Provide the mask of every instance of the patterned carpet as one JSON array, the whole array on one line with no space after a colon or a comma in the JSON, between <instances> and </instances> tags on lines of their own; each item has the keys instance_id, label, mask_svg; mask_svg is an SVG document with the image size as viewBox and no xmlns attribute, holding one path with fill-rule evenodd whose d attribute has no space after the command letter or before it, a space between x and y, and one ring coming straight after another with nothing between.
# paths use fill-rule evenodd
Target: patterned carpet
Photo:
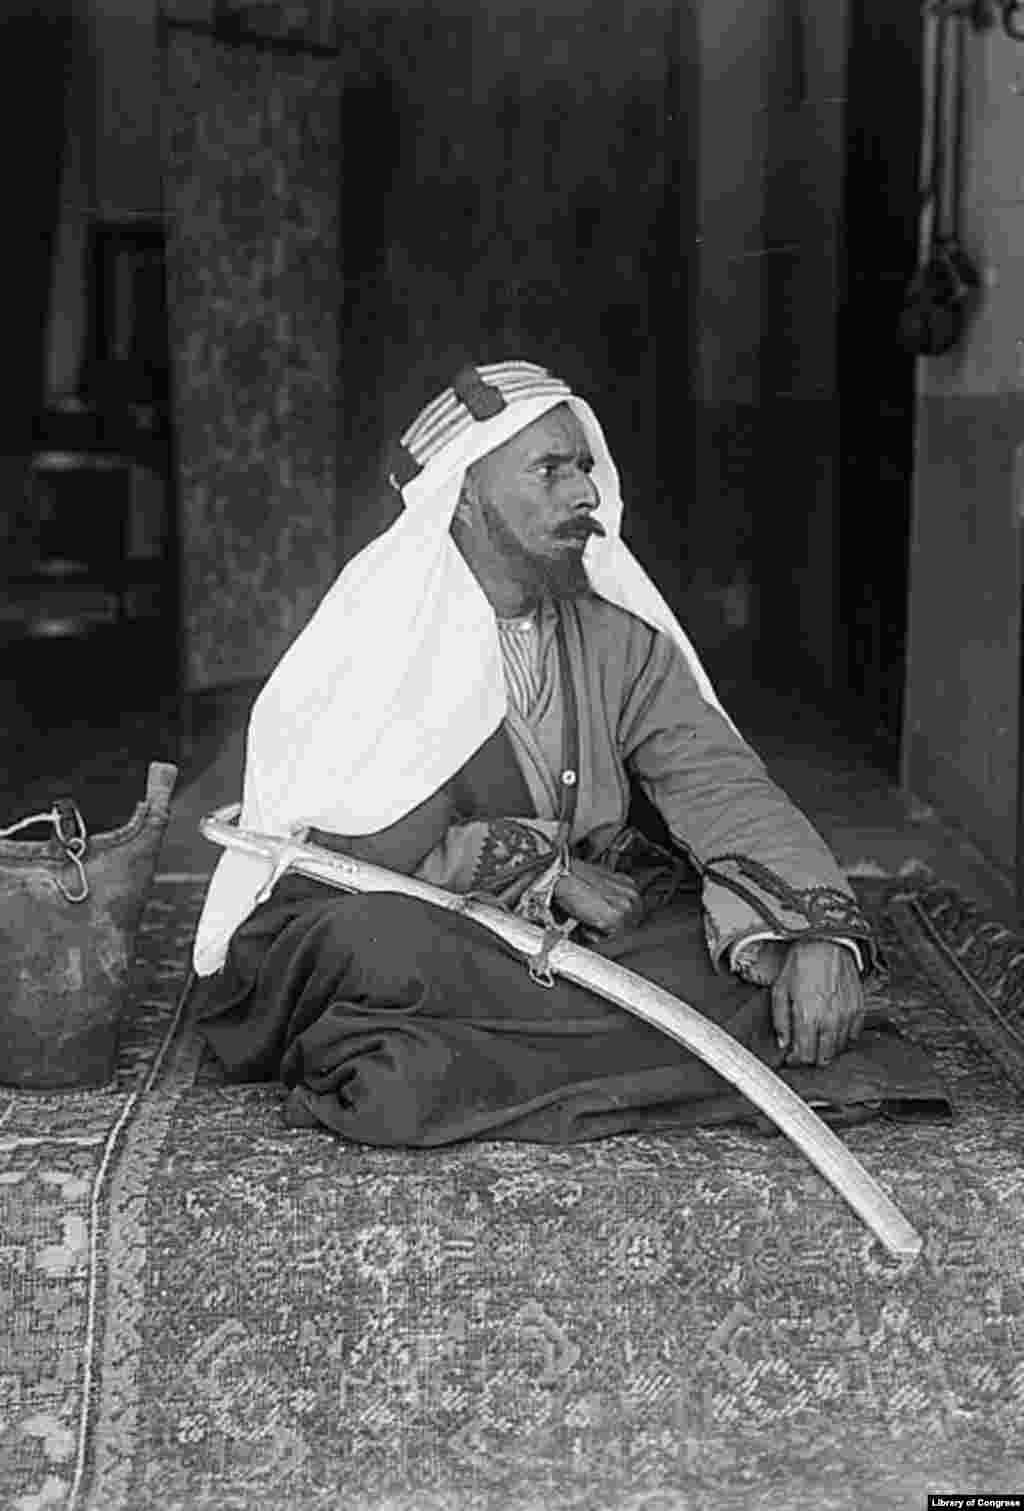
<instances>
[{"instance_id":1,"label":"patterned carpet","mask_svg":"<svg viewBox=\"0 0 1024 1511\"><path fill-rule=\"evenodd\" d=\"M883 993L906 1032L928 1046L959 1107L954 1123L866 1124L843 1135L927 1238L913 1264L889 1260L825 1182L785 1142L738 1129L626 1139L567 1149L491 1143L432 1153L375 1152L281 1126L274 1087L223 1088L175 1006L202 889L186 881L158 881L144 921L137 993L116 1086L100 1094L0 1094L0 1502L14 1511L578 1511L857 1511L924 1507L927 1491L1018 1492L1024 1485L1024 1047L1024 940L1005 933L940 884L921 878L857 883L879 922L891 969ZM999 1039L981 1047L977 1025Z\"/></svg>"}]
</instances>

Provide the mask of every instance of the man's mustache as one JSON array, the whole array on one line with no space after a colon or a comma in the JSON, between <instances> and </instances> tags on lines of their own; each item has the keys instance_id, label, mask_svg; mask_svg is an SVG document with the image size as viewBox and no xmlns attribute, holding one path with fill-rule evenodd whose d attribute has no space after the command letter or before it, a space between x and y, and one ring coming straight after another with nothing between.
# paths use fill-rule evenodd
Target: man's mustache
<instances>
[{"instance_id":1,"label":"man's mustache","mask_svg":"<svg viewBox=\"0 0 1024 1511\"><path fill-rule=\"evenodd\" d=\"M565 524L556 529L555 534L558 539L576 540L584 542L592 535L605 538L607 532L601 523L594 519L587 518L581 521Z\"/></svg>"}]
</instances>

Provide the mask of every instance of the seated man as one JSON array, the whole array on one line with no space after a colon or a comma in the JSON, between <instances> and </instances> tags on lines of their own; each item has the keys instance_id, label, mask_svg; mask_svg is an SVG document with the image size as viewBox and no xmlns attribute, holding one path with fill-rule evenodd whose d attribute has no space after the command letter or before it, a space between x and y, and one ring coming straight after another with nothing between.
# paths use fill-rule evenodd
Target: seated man
<instances>
[{"instance_id":1,"label":"seated man","mask_svg":"<svg viewBox=\"0 0 1024 1511\"><path fill-rule=\"evenodd\" d=\"M888 1032L865 1026L861 976L873 966L871 931L832 855L732 725L672 612L620 538L619 478L592 409L542 368L521 361L468 370L414 422L395 451L390 481L406 506L400 519L347 566L256 701L249 729L242 825L283 835L296 834L457 892L481 893L539 922L574 921L580 939L683 998L785 1074L808 1097L836 1107L914 1097L920 1069ZM283 1080L286 1117L373 1144L435 1145L478 1135L562 1141L748 1115L749 1105L701 1061L653 1028L565 980L545 991L508 946L467 918L397 894L353 896L292 874L255 906L266 872L260 861L229 850L212 881L195 946L203 1033L232 1078ZM631 822L640 806L661 828L644 834Z\"/></svg>"}]
</instances>

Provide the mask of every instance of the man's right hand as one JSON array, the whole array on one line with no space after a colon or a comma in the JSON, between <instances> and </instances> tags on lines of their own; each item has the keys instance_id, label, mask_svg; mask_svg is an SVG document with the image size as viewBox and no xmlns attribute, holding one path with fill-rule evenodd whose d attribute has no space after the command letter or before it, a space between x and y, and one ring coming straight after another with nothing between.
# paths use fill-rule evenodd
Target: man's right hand
<instances>
[{"instance_id":1,"label":"man's right hand","mask_svg":"<svg viewBox=\"0 0 1024 1511\"><path fill-rule=\"evenodd\" d=\"M571 871L558 879L552 898L566 914L607 937L640 922L643 909L641 894L633 881L626 877L597 866L574 859Z\"/></svg>"}]
</instances>

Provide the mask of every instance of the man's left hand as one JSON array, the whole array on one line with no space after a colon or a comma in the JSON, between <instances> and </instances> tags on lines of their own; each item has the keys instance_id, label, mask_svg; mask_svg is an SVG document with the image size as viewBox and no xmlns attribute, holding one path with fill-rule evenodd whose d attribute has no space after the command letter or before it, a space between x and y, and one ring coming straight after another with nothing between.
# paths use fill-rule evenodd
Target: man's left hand
<instances>
[{"instance_id":1,"label":"man's left hand","mask_svg":"<svg viewBox=\"0 0 1024 1511\"><path fill-rule=\"evenodd\" d=\"M772 991L773 1024L787 1064L825 1065L859 1037L865 1016L863 988L854 958L847 947L825 941L797 941L792 944Z\"/></svg>"}]
</instances>

